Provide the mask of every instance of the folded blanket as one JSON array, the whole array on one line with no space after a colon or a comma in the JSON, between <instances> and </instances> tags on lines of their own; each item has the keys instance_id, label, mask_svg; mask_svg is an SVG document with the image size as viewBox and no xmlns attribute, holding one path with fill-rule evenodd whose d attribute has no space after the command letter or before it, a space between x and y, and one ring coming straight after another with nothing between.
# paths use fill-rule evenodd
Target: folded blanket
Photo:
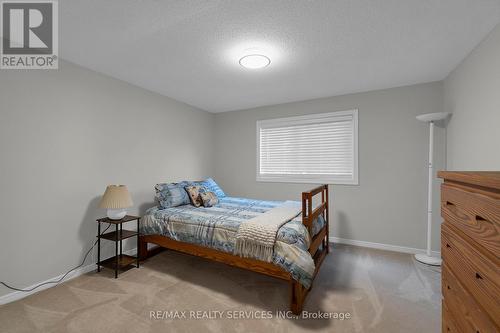
<instances>
[{"instance_id":1,"label":"folded blanket","mask_svg":"<svg viewBox=\"0 0 500 333\"><path fill-rule=\"evenodd\" d=\"M278 230L281 226L296 217L301 211L301 204L293 201L286 201L281 205L253 218L241 223L237 233L234 254L246 257L253 258L268 262L272 262L274 247Z\"/></svg>"}]
</instances>

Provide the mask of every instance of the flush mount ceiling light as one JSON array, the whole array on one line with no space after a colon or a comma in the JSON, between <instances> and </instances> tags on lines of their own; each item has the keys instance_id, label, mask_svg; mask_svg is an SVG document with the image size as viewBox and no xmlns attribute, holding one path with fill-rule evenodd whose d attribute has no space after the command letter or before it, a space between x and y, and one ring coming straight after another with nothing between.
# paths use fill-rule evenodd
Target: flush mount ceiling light
<instances>
[{"instance_id":1,"label":"flush mount ceiling light","mask_svg":"<svg viewBox=\"0 0 500 333\"><path fill-rule=\"evenodd\" d=\"M260 69L268 66L271 62L269 58L263 55L259 54L252 54L244 56L239 60L240 65L246 68L251 69Z\"/></svg>"}]
</instances>

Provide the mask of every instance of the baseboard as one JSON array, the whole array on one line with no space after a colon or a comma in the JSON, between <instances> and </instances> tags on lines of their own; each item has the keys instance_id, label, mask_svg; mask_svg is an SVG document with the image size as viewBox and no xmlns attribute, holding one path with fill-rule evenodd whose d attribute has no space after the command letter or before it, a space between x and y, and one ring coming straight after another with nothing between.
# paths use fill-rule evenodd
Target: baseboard
<instances>
[{"instance_id":1,"label":"baseboard","mask_svg":"<svg viewBox=\"0 0 500 333\"><path fill-rule=\"evenodd\" d=\"M356 246L376 249L385 250L404 253L414 254L421 253L426 253L426 249L420 249L395 245L379 243L356 240L348 239L330 236L329 239L330 242L335 243L351 245ZM439 251L432 251L432 255L437 256L441 255Z\"/></svg>"},{"instance_id":2,"label":"baseboard","mask_svg":"<svg viewBox=\"0 0 500 333\"><path fill-rule=\"evenodd\" d=\"M23 298L36 293L43 290L56 286L57 284L47 284L40 287L32 291L28 292L14 291L5 295L0 297L0 305L12 302ZM72 279L91 271L97 268L95 264L89 264L73 271L67 275L65 279L61 283ZM33 284L22 289L29 289L34 287L42 283L43 283L60 279L64 274L64 273L55 277L42 281Z\"/></svg>"},{"instance_id":3,"label":"baseboard","mask_svg":"<svg viewBox=\"0 0 500 333\"><path fill-rule=\"evenodd\" d=\"M58 285L59 284L47 284L40 287L35 290L28 292L14 291L5 295L0 296L0 305L5 304L21 299L38 292ZM97 264L94 263L81 267L73 271L66 276L64 280L59 283L62 283L68 281L91 271L96 270L96 265ZM55 277L42 281L33 284L33 285L22 288L24 289L29 289L43 283L60 279L64 274L64 273ZM124 254L131 255L135 255L138 249L134 248L123 252Z\"/></svg>"}]
</instances>

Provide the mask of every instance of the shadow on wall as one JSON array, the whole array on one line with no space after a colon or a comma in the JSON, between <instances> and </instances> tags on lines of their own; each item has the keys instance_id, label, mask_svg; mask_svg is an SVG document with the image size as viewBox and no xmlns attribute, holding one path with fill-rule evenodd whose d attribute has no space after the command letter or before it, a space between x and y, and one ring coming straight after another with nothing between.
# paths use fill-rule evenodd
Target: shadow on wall
<instances>
[{"instance_id":1,"label":"shadow on wall","mask_svg":"<svg viewBox=\"0 0 500 333\"><path fill-rule=\"evenodd\" d=\"M82 260L85 254L91 247L95 241L97 228L96 223L96 219L100 217L99 214L102 209L99 209L99 203L102 196L96 196L88 203L86 211L80 224L78 235L80 240L81 248L80 260ZM89 256L85 262L89 262L89 259L93 256Z\"/></svg>"},{"instance_id":2,"label":"shadow on wall","mask_svg":"<svg viewBox=\"0 0 500 333\"><path fill-rule=\"evenodd\" d=\"M351 239L352 235L347 215L342 211L339 211L334 219L336 223L336 228L337 228L336 232L339 238L350 239Z\"/></svg>"},{"instance_id":3,"label":"shadow on wall","mask_svg":"<svg viewBox=\"0 0 500 333\"><path fill-rule=\"evenodd\" d=\"M444 163L443 167L446 171L448 167L447 162L448 159L447 158L448 149L447 142L448 135L447 131L448 125L450 122L453 116L453 113L451 113L449 117L447 117L444 121L443 128L444 126L444 136L443 134L444 140Z\"/></svg>"},{"instance_id":4,"label":"shadow on wall","mask_svg":"<svg viewBox=\"0 0 500 333\"><path fill-rule=\"evenodd\" d=\"M147 202L143 203L138 206L138 212L139 216L144 216L147 210L148 209L157 206L157 203L154 201L150 202Z\"/></svg>"}]
</instances>

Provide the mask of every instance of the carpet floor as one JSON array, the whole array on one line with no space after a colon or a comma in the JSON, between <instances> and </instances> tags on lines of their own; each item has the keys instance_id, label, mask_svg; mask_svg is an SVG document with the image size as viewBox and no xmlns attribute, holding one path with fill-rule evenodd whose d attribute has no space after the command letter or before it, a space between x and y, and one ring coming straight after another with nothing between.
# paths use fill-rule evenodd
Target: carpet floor
<instances>
[{"instance_id":1,"label":"carpet floor","mask_svg":"<svg viewBox=\"0 0 500 333\"><path fill-rule=\"evenodd\" d=\"M319 312L334 318L298 319L279 312L289 310L289 286L286 282L254 273L167 250L147 260L140 269L131 269L114 280L112 271L106 269L99 273L90 273L12 303L0 306L0 332L188 332L368 332L441 332L440 270L417 263L411 255L344 245L334 245L330 254L326 258L303 308L312 316Z\"/></svg>"}]
</instances>

